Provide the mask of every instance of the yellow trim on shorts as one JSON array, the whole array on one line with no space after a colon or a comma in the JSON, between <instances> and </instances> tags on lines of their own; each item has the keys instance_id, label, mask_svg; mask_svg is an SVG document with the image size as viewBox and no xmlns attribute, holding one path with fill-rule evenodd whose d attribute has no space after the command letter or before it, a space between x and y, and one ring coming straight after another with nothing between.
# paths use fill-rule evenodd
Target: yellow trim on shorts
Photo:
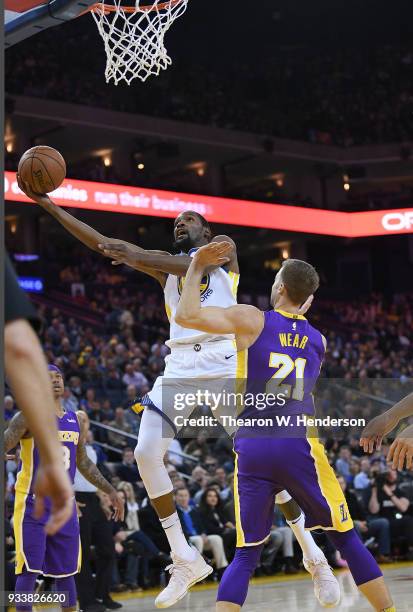
<instances>
[{"instance_id":1,"label":"yellow trim on shorts","mask_svg":"<svg viewBox=\"0 0 413 612\"><path fill-rule=\"evenodd\" d=\"M43 573L44 576L54 578L60 578L69 577L77 574L80 573L81 569L82 561L82 552L80 534L79 536L79 548L78 553L77 566L76 570L68 574L59 575L51 574L47 574Z\"/></svg>"},{"instance_id":2,"label":"yellow trim on shorts","mask_svg":"<svg viewBox=\"0 0 413 612\"><path fill-rule=\"evenodd\" d=\"M17 575L22 573L25 566L27 571L41 573L41 569L37 570L31 569L28 565L23 546L23 523L26 507L27 494L20 491L16 491L15 498L13 520L16 553L15 568L15 574Z\"/></svg>"},{"instance_id":3,"label":"yellow trim on shorts","mask_svg":"<svg viewBox=\"0 0 413 612\"><path fill-rule=\"evenodd\" d=\"M333 469L330 465L328 461L324 446L323 446L315 435L315 428L307 428L307 440L310 446L311 455L314 461L319 487L330 509L332 525L331 529L341 532L345 532L350 530L354 527L344 494L341 488ZM327 528L321 526L322 530Z\"/></svg>"},{"instance_id":4,"label":"yellow trim on shorts","mask_svg":"<svg viewBox=\"0 0 413 612\"><path fill-rule=\"evenodd\" d=\"M29 567L24 553L23 542L23 523L26 507L26 502L30 489L33 473L34 462L33 458L34 448L34 440L31 436L30 438L22 438L20 441L21 455L20 453L21 467L16 480L16 488L13 519L15 539L16 557L16 561L15 574L21 574L25 565L28 571L35 572L37 571L41 573L41 570L34 570Z\"/></svg>"},{"instance_id":5,"label":"yellow trim on shorts","mask_svg":"<svg viewBox=\"0 0 413 612\"><path fill-rule=\"evenodd\" d=\"M240 501L238 489L238 455L234 449L235 458L234 477L234 507L235 511L236 533L236 546L241 547L245 546L245 536L242 528L241 517Z\"/></svg>"},{"instance_id":6,"label":"yellow trim on shorts","mask_svg":"<svg viewBox=\"0 0 413 612\"><path fill-rule=\"evenodd\" d=\"M21 468L17 476L15 488L20 492L28 494L30 490L33 474L34 458L33 460L34 448L34 441L33 436L29 438L22 438L20 441L20 447L21 451L20 455L21 463Z\"/></svg>"}]
</instances>

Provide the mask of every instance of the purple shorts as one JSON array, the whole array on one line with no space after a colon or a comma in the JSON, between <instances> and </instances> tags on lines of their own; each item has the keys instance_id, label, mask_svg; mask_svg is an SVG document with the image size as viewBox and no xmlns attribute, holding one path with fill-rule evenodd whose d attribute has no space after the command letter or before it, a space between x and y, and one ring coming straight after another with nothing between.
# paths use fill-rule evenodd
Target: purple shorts
<instances>
[{"instance_id":1,"label":"purple shorts","mask_svg":"<svg viewBox=\"0 0 413 612\"><path fill-rule=\"evenodd\" d=\"M268 438L236 437L234 443L236 462L234 478L234 492L238 547L257 545L267 539L273 524L275 495L283 490L287 490L305 513L305 529L320 529L344 532L354 528L344 495L333 470L329 464L323 445L315 438Z\"/></svg>"},{"instance_id":2,"label":"purple shorts","mask_svg":"<svg viewBox=\"0 0 413 612\"><path fill-rule=\"evenodd\" d=\"M14 527L16 546L16 574L21 574L25 567L28 571L56 578L74 575L80 571L81 557L79 526L75 502L73 502L73 513L68 522L53 536L47 535L44 530L50 513L46 510L43 516L39 519L34 518L33 514L34 508L34 496L17 491L14 509Z\"/></svg>"}]
</instances>

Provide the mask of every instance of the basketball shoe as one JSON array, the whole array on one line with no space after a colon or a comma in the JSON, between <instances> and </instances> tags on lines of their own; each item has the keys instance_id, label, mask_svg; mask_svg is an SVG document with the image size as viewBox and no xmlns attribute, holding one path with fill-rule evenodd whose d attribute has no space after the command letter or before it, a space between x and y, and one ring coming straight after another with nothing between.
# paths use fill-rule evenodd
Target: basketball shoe
<instances>
[{"instance_id":1,"label":"basketball shoe","mask_svg":"<svg viewBox=\"0 0 413 612\"><path fill-rule=\"evenodd\" d=\"M303 558L303 564L305 569L311 574L314 586L314 593L321 606L327 608L332 608L338 605L341 596L339 584L332 571L324 555L316 560L310 560Z\"/></svg>"},{"instance_id":2,"label":"basketball shoe","mask_svg":"<svg viewBox=\"0 0 413 612\"><path fill-rule=\"evenodd\" d=\"M171 575L169 582L165 589L159 594L155 601L156 608L168 608L184 597L188 591L193 585L202 580L212 573L213 568L207 564L201 555L197 551L197 555L194 561L185 561L173 553L171 555L174 564L167 567Z\"/></svg>"}]
</instances>

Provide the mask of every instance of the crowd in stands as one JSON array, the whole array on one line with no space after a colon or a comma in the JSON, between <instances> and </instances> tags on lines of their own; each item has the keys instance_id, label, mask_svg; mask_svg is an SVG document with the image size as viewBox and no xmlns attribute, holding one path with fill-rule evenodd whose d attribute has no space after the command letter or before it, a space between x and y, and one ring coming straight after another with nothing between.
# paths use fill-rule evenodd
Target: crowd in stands
<instances>
[{"instance_id":1,"label":"crowd in stands","mask_svg":"<svg viewBox=\"0 0 413 612\"><path fill-rule=\"evenodd\" d=\"M81 20L65 29L65 45L56 44L56 33L52 30L8 50L6 60L6 80L8 93L25 95L179 120L305 141L345 146L364 144L408 141L413 138L413 92L411 75L413 55L408 47L382 45L368 49L351 46L335 50L312 47L278 48L257 58L253 54L249 60L221 57L219 61L198 57L196 62L181 59L158 78L152 78L149 85L135 82L131 89L121 86L106 85L104 79L104 51L99 40L92 37L89 23ZM88 79L78 78L83 69L85 54L88 59Z\"/></svg>"},{"instance_id":2,"label":"crowd in stands","mask_svg":"<svg viewBox=\"0 0 413 612\"><path fill-rule=\"evenodd\" d=\"M109 282L103 267L86 259L75 266L62 267L60 276L65 283L84 282L86 290L81 300L82 308L101 321L99 328L70 316L62 309L38 303L38 312L43 324L41 338L48 361L59 366L64 373L66 386L63 404L67 410L85 410L92 422L87 442L96 449L99 468L125 496L127 512L123 524L112 524L117 561L113 574L113 590L140 589L164 581L164 569L169 561L168 544L154 510L149 502L136 465L133 450L139 430L139 418L129 408L136 396L145 394L162 371L168 350L164 343L168 336L168 323L159 291L139 288L131 292L123 285L124 272L114 270ZM385 409L381 397L393 402L410 391L413 378L413 296L405 294L386 299L380 295L370 295L367 301L321 303L314 309L314 323L323 329L329 346L322 373L323 379L317 399L317 407L323 414L371 418L375 411ZM413 557L413 480L411 475L388 470L386 464L387 445L369 457L364 454L358 443L358 436L342 430L325 429L322 433L330 461L337 473L361 537L380 561ZM234 466L231 439L226 435L214 440L207 431L201 431L192 439L174 440L165 461L175 489L175 496L184 532L191 543L213 561L217 581L233 555L236 540L233 483ZM300 555L291 531L275 507L273 528L256 573L297 572L300 566ZM7 461L7 485L6 502L8 509L6 543L11 559L14 543L10 528L17 460ZM346 565L323 535L315 535L331 564L337 567ZM6 422L17 411L13 398L9 393L4 400ZM100 283L98 291L87 275ZM394 503L394 495L401 501L397 508Z\"/></svg>"}]
</instances>

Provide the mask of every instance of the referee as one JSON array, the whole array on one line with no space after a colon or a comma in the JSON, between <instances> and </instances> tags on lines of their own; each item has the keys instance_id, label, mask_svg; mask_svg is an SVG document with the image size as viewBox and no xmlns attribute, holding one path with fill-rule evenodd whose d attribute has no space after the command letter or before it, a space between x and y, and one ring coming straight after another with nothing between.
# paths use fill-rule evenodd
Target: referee
<instances>
[{"instance_id":1,"label":"referee","mask_svg":"<svg viewBox=\"0 0 413 612\"><path fill-rule=\"evenodd\" d=\"M75 576L80 608L84 612L103 612L107 609L115 609L122 608L121 604L111 599L109 591L112 580L113 565L115 561L115 551L111 521L106 517L97 494L97 488L85 479L77 469L75 477L74 486L79 515L80 535L82 550L82 561L80 573ZM89 429L89 418L84 411L77 412L81 427L85 435ZM94 447L86 442L85 446L87 455L93 463L97 464L97 455ZM94 545L96 553L96 580L92 576L90 546Z\"/></svg>"}]
</instances>

